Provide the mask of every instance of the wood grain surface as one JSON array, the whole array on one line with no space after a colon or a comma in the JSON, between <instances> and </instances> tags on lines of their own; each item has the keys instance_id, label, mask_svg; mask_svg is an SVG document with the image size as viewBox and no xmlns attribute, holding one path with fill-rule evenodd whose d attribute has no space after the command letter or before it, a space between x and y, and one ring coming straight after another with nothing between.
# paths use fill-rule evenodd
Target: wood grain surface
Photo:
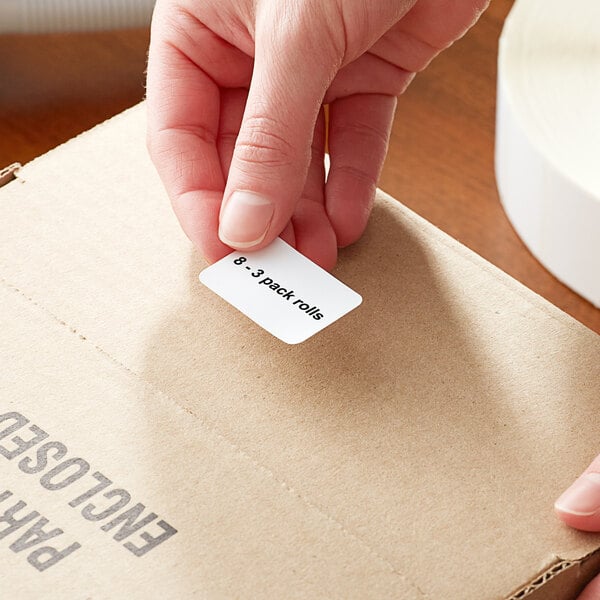
<instances>
[{"instance_id":1,"label":"wood grain surface","mask_svg":"<svg viewBox=\"0 0 600 600\"><path fill-rule=\"evenodd\" d=\"M492 0L491 6L476 26L461 40L441 55L422 73L418 75L406 93L400 98L389 152L380 183L381 188L494 264L600 334L600 311L558 281L535 260L513 230L501 207L496 189L493 166L497 43L504 19L512 4L512 0ZM144 94L144 73L149 35L145 28L101 33L10 36L0 36L0 168L14 161L24 163L141 100Z\"/></svg>"}]
</instances>

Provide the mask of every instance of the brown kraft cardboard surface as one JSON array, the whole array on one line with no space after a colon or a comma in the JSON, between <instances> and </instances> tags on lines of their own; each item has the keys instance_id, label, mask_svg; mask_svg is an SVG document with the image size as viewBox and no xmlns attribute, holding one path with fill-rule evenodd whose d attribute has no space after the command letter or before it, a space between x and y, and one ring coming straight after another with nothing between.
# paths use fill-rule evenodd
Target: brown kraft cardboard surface
<instances>
[{"instance_id":1,"label":"brown kraft cardboard surface","mask_svg":"<svg viewBox=\"0 0 600 600\"><path fill-rule=\"evenodd\" d=\"M368 230L360 242L342 252L335 275L363 296L363 305L305 343L289 347L271 336L197 282L204 264L180 231L144 147L145 107L138 106L23 167L15 180L0 188L0 365L0 598L387 598L419 600L543 599L570 600L600 567L600 536L569 530L553 516L552 502L599 451L600 338L387 196L379 194Z\"/></svg>"}]
</instances>

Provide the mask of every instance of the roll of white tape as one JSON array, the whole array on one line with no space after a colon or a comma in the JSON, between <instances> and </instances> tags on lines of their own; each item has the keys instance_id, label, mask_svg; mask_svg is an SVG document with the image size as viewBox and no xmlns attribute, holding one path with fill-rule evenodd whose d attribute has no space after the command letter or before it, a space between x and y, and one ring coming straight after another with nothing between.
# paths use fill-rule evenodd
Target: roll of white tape
<instances>
[{"instance_id":1,"label":"roll of white tape","mask_svg":"<svg viewBox=\"0 0 600 600\"><path fill-rule=\"evenodd\" d=\"M155 0L0 0L0 33L34 33L64 31L82 31L144 26L149 24Z\"/></svg>"},{"instance_id":2,"label":"roll of white tape","mask_svg":"<svg viewBox=\"0 0 600 600\"><path fill-rule=\"evenodd\" d=\"M600 0L578 0L566 3L562 0L516 0L499 40L496 140L496 179L503 206L516 231L538 260L559 279L600 308Z\"/></svg>"}]
</instances>

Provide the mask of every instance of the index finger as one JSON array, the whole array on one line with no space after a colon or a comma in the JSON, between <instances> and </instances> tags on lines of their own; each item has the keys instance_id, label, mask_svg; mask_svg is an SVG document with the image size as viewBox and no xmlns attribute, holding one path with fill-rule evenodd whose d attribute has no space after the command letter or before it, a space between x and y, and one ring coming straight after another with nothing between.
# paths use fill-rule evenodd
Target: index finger
<instances>
[{"instance_id":1,"label":"index finger","mask_svg":"<svg viewBox=\"0 0 600 600\"><path fill-rule=\"evenodd\" d=\"M184 232L209 261L214 261L232 251L217 238L218 218L225 183L217 150L216 140L218 135L220 104L219 88L204 70L184 53L165 31L165 24L156 20L153 24L148 66L147 91L148 133L148 147L150 154L170 198L175 212Z\"/></svg>"}]
</instances>

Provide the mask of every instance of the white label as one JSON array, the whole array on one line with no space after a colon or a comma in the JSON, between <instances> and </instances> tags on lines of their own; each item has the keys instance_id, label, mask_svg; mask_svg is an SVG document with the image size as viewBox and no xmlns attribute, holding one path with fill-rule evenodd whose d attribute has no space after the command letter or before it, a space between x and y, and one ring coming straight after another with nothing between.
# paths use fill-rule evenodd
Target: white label
<instances>
[{"instance_id":1,"label":"white label","mask_svg":"<svg viewBox=\"0 0 600 600\"><path fill-rule=\"evenodd\" d=\"M288 344L297 344L309 338L358 306L362 301L361 296L298 252L278 237L266 248L252 252L235 251L201 272L199 277L201 282L270 333Z\"/></svg>"}]
</instances>

